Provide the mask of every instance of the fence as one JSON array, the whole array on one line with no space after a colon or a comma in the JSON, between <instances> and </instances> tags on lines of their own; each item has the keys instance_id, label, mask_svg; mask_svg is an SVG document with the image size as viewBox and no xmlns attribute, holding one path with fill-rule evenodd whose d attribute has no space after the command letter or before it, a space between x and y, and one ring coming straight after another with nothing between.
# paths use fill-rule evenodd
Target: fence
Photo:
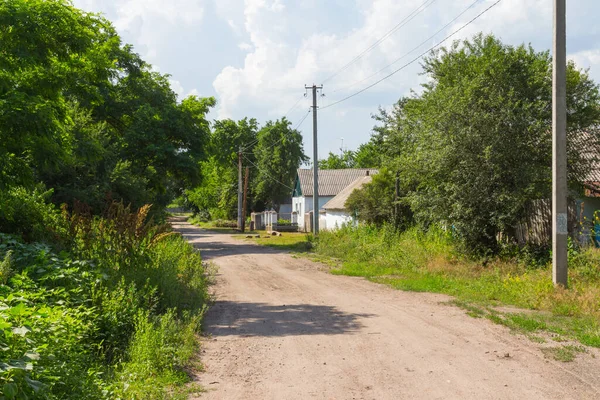
<instances>
[{"instance_id":1,"label":"fence","mask_svg":"<svg viewBox=\"0 0 600 400\"><path fill-rule=\"evenodd\" d=\"M548 199L534 201L526 208L526 216L522 222L515 227L515 235L518 243L525 244L546 245L551 243L552 237L552 202ZM568 209L568 227L569 237L580 239L577 234L578 225L577 206L574 202L569 202Z\"/></svg>"},{"instance_id":2,"label":"fence","mask_svg":"<svg viewBox=\"0 0 600 400\"><path fill-rule=\"evenodd\" d=\"M288 213L278 213L274 210L257 213L251 213L251 222L256 230L278 231L285 232L294 232L298 231L298 215L296 212Z\"/></svg>"}]
</instances>

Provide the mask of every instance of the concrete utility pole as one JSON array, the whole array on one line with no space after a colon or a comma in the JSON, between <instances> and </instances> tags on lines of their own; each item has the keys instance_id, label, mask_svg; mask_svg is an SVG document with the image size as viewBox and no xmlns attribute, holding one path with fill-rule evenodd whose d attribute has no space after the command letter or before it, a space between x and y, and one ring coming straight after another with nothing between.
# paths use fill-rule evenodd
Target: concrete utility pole
<instances>
[{"instance_id":1,"label":"concrete utility pole","mask_svg":"<svg viewBox=\"0 0 600 400\"><path fill-rule=\"evenodd\" d=\"M568 229L567 168L566 105L566 0L554 0L554 30L553 53L553 164L552 172L553 176L552 198L553 216L553 283L567 287L568 281L567 251Z\"/></svg>"},{"instance_id":2,"label":"concrete utility pole","mask_svg":"<svg viewBox=\"0 0 600 400\"><path fill-rule=\"evenodd\" d=\"M319 198L318 189L318 159L317 136L317 90L323 89L323 85L317 87L314 83L311 87L305 85L305 89L311 89L313 97L313 172L313 233L316 235L319 231L319 207L318 202Z\"/></svg>"},{"instance_id":3,"label":"concrete utility pole","mask_svg":"<svg viewBox=\"0 0 600 400\"><path fill-rule=\"evenodd\" d=\"M238 215L238 229L243 230L243 218L242 211L243 205L242 206L243 199L242 184L242 147L240 146L238 154Z\"/></svg>"}]
</instances>

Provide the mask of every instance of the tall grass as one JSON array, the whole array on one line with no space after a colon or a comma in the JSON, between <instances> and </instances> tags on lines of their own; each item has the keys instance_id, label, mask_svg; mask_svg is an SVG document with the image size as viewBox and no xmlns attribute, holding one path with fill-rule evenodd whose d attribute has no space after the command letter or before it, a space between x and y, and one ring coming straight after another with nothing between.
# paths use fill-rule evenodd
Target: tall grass
<instances>
[{"instance_id":1,"label":"tall grass","mask_svg":"<svg viewBox=\"0 0 600 400\"><path fill-rule=\"evenodd\" d=\"M548 330L580 340L584 344L600 347L600 249L570 249L570 289L555 288L551 279L551 266L547 264L535 267L519 258L503 258L481 261L461 256L451 237L442 230L434 228L424 232L416 228L397 234L392 227L375 228L368 226L348 227L332 232L322 232L315 244L315 251L320 254L340 259L340 265L333 273L363 277L404 290L434 292L455 296L459 301L478 304L487 307L506 305L549 312L523 318Z\"/></svg>"},{"instance_id":2,"label":"tall grass","mask_svg":"<svg viewBox=\"0 0 600 400\"><path fill-rule=\"evenodd\" d=\"M102 217L91 216L83 207L72 212L63 211L60 231L64 233L53 245L23 242L21 238L0 234L0 385L5 399L28 398L61 399L160 399L177 397L188 378L187 371L193 364L198 344L195 336L208 301L207 276L199 254L180 236L169 231L167 226L157 225L148 220L149 206L134 211L115 202Z\"/></svg>"}]
</instances>

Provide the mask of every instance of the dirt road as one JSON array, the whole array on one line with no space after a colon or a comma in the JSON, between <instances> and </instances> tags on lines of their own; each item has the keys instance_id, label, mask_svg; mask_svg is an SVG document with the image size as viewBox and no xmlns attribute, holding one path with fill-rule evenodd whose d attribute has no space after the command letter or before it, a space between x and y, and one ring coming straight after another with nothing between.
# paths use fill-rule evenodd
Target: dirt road
<instances>
[{"instance_id":1,"label":"dirt road","mask_svg":"<svg viewBox=\"0 0 600 400\"><path fill-rule=\"evenodd\" d=\"M210 233L178 221L174 226L202 251L204 259L214 262L219 268L216 287L217 301L207 315L204 331L210 336L203 343L202 361L206 369L197 379L208 391L200 399L503 399L600 399L600 354L595 358L588 352L569 364L545 359L536 344L486 320L471 318L458 308L443 303L449 299L445 296L397 291L362 279L328 274L321 265L281 252L234 239L230 235Z\"/></svg>"}]
</instances>

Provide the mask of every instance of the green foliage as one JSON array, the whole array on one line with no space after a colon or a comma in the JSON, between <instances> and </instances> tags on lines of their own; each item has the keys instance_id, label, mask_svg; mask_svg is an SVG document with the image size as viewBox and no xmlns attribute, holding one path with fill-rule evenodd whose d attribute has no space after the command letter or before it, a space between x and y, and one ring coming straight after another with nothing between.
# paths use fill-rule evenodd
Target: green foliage
<instances>
[{"instance_id":1,"label":"green foliage","mask_svg":"<svg viewBox=\"0 0 600 400\"><path fill-rule=\"evenodd\" d=\"M198 350L198 341L196 337L196 330L200 320L196 317L183 322L177 318L174 310L169 310L165 314L155 317L150 316L147 312L142 311L137 314L135 320L135 332L128 351L128 361L122 366L122 370L118 374L123 386L117 393L125 398L149 400L171 398L162 387L169 385L180 385L187 382L189 378L183 369L191 366L190 361ZM161 385L156 385L156 377L161 377Z\"/></svg>"},{"instance_id":2,"label":"green foliage","mask_svg":"<svg viewBox=\"0 0 600 400\"><path fill-rule=\"evenodd\" d=\"M52 238L61 230L60 214L52 204L48 204L47 201L52 194L52 190L43 190L40 186L31 190L21 186L17 186L4 190L0 190L0 232L16 234L28 240L47 240Z\"/></svg>"},{"instance_id":3,"label":"green foliage","mask_svg":"<svg viewBox=\"0 0 600 400\"><path fill-rule=\"evenodd\" d=\"M182 385L187 379L182 370L189 366L197 346L195 335L208 300L206 276L200 256L183 238L146 221L149 207L133 212L116 202L106 213L105 218L94 217L80 210L72 213L63 213L65 232L60 246L69 249L57 255L48 245L23 243L15 237L0 234L0 275L4 284L0 285L0 385L19 398L43 398L102 399L123 396L129 398L171 398L171 385Z\"/></svg>"},{"instance_id":4,"label":"green foliage","mask_svg":"<svg viewBox=\"0 0 600 400\"><path fill-rule=\"evenodd\" d=\"M200 164L201 176L200 184L192 189L186 190L185 195L187 205L196 212L201 212L213 219L233 219L237 216L238 154L240 147L248 147L244 152L244 163L255 162L252 150L256 144L258 125L255 119L243 119L237 122L228 119L215 122L210 139L209 150L211 156ZM256 173L253 169L250 178L250 193L253 189Z\"/></svg>"},{"instance_id":5,"label":"green foliage","mask_svg":"<svg viewBox=\"0 0 600 400\"><path fill-rule=\"evenodd\" d=\"M319 160L319 169L344 169L355 168L357 167L356 156L355 152L348 150L344 150L340 156L331 152L330 151L327 159Z\"/></svg>"},{"instance_id":6,"label":"green foliage","mask_svg":"<svg viewBox=\"0 0 600 400\"><path fill-rule=\"evenodd\" d=\"M391 112L382 110L376 118L381 122L370 142L378 148L388 166L400 172L402 191L418 222L425 227L433 223L450 227L468 251L480 254L496 253L500 248L497 238L501 232L504 238L511 238L514 227L523 217L526 207L532 200L549 198L551 177L551 59L548 52L536 52L530 47L505 45L492 36L477 35L471 40L456 43L449 48L440 50L424 60L423 69L428 78L422 92L400 100ZM593 139L597 139L596 131L592 129L600 119L600 97L597 85L571 62L568 67L568 130L572 140L581 130L589 130ZM576 186L587 163L580 155L582 149L572 146L569 150L570 182Z\"/></svg>"},{"instance_id":7,"label":"green foliage","mask_svg":"<svg viewBox=\"0 0 600 400\"><path fill-rule=\"evenodd\" d=\"M412 222L412 214L409 207L401 203L395 204L395 177L390 171L384 168L377 173L373 175L372 181L366 184L361 188L356 190L349 196L345 206L349 210L361 221L371 224L382 225L386 223L392 223L398 227L408 227Z\"/></svg>"},{"instance_id":8,"label":"green foliage","mask_svg":"<svg viewBox=\"0 0 600 400\"><path fill-rule=\"evenodd\" d=\"M382 165L382 160L381 162L382 155L379 150L379 147L372 140L359 146L358 150L355 153L355 161L356 163L355 168L380 168Z\"/></svg>"},{"instance_id":9,"label":"green foliage","mask_svg":"<svg viewBox=\"0 0 600 400\"><path fill-rule=\"evenodd\" d=\"M267 208L279 209L279 205L291 197L293 183L300 165L308 159L304 153L301 133L291 128L291 122L284 118L274 122L268 121L258 133L258 142L254 151L258 171L255 188L255 196L257 201L261 201Z\"/></svg>"},{"instance_id":10,"label":"green foliage","mask_svg":"<svg viewBox=\"0 0 600 400\"><path fill-rule=\"evenodd\" d=\"M0 41L4 44L0 58L0 191L10 186L23 186L30 190L39 181L54 189L53 202L73 204L77 201L91 205L95 212L102 211L107 200L118 199L137 207L147 203L165 206L174 194L199 181L198 161L205 157L205 147L209 139L209 125L204 116L215 103L213 98L200 99L192 95L179 103L168 82L168 77L152 71L129 46L123 46L112 25L105 18L76 9L68 0L10 0L0 4Z\"/></svg>"}]
</instances>

